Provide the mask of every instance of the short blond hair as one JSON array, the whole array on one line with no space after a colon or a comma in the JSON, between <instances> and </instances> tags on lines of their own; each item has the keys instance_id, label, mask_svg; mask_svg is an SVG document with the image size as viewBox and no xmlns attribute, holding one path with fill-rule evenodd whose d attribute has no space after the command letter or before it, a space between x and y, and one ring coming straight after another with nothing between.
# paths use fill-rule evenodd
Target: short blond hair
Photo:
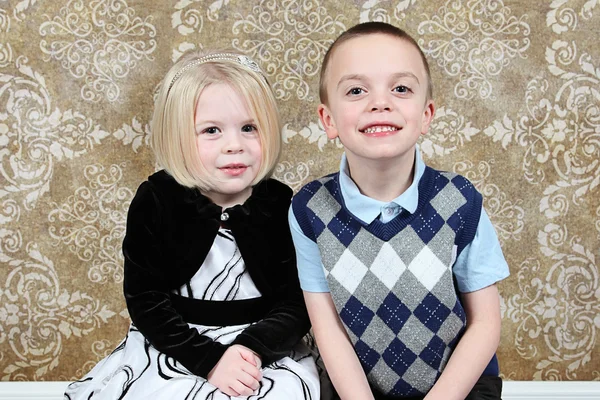
<instances>
[{"instance_id":1,"label":"short blond hair","mask_svg":"<svg viewBox=\"0 0 600 400\"><path fill-rule=\"evenodd\" d=\"M426 96L426 100L433 100L433 86L429 64L427 59L423 51L413 37L405 31L393 25L383 22L372 21L357 24L341 34L330 46L325 55L321 66L320 75L319 88L320 102L328 106L327 84L329 65L332 57L336 49L344 43L358 37L381 34L404 40L413 45L418 51L424 68L427 81Z\"/></svg>"},{"instance_id":2,"label":"short blond hair","mask_svg":"<svg viewBox=\"0 0 600 400\"><path fill-rule=\"evenodd\" d=\"M206 191L213 190L218 183L211 178L202 163L197 153L195 125L195 112L197 103L204 89L212 84L227 84L244 99L250 115L256 121L262 152L261 165L252 186L271 175L279 159L282 147L281 124L275 97L271 87L263 74L237 62L233 56L229 59L216 58L205 61L199 60L208 56L225 52L204 52L197 50L192 50L183 54L167 73L164 79L155 105L152 123L151 145L159 165L163 168L181 185ZM230 55L243 55L236 52L226 51Z\"/></svg>"}]
</instances>

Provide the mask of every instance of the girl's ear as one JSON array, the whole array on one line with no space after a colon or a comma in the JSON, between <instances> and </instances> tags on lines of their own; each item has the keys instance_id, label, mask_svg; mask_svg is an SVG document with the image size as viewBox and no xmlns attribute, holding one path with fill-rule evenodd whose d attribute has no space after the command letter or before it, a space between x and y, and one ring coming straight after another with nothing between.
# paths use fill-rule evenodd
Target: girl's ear
<instances>
[{"instance_id":1,"label":"girl's ear","mask_svg":"<svg viewBox=\"0 0 600 400\"><path fill-rule=\"evenodd\" d=\"M435 105L433 101L434 100L428 100L426 104L423 112L422 121L421 134L423 135L427 133L429 129L431 123L434 117L435 109Z\"/></svg>"},{"instance_id":2,"label":"girl's ear","mask_svg":"<svg viewBox=\"0 0 600 400\"><path fill-rule=\"evenodd\" d=\"M320 104L318 107L318 111L319 117L324 128L327 136L331 140L332 140L338 137L338 131L335 125L335 122L328 107L324 104Z\"/></svg>"}]
</instances>

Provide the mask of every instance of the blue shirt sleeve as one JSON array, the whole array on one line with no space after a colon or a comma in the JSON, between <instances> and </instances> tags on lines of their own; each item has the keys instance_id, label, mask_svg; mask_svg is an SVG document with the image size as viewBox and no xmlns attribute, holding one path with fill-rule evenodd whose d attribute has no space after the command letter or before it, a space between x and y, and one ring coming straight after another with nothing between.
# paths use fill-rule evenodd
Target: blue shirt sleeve
<instances>
[{"instance_id":1,"label":"blue shirt sleeve","mask_svg":"<svg viewBox=\"0 0 600 400\"><path fill-rule=\"evenodd\" d=\"M453 268L453 271L456 278L459 291L467 293L482 289L504 279L509 276L509 270L508 265L503 255L502 250L492 223L484 209L482 208L478 226L475 236L472 242L466 246L458 256Z\"/></svg>"},{"instance_id":2,"label":"blue shirt sleeve","mask_svg":"<svg viewBox=\"0 0 600 400\"><path fill-rule=\"evenodd\" d=\"M296 252L298 273L301 288L305 291L310 292L328 292L330 291L328 286L324 268L322 263L319 249L317 244L306 236L302 231L293 212L291 205L288 214L290 228Z\"/></svg>"}]
</instances>

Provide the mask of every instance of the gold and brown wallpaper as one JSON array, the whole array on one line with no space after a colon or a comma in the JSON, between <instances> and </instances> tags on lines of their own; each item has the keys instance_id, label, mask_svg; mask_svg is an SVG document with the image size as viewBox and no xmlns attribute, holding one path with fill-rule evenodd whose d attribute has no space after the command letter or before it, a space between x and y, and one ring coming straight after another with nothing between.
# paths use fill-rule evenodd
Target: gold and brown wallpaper
<instances>
[{"instance_id":1,"label":"gold and brown wallpaper","mask_svg":"<svg viewBox=\"0 0 600 400\"><path fill-rule=\"evenodd\" d=\"M598 0L323 0L189 0L167 1L119 0L0 0L0 379L7 381L68 380L78 379L120 342L130 324L121 291L123 276L121 248L128 206L139 183L155 170L148 142L153 101L163 75L184 50L192 48L235 48L257 59L272 83L283 114L285 151L275 176L297 190L304 183L336 169L343 149L340 143L328 141L316 114L318 77L321 59L332 40L347 28L363 21L387 21L413 33L430 60L437 111L431 132L421 139L421 152L429 165L465 174L484 195L484 204L496 229L511 269L511 276L500 284L503 330L499 356L504 378L512 380L600 380L600 5Z\"/></svg>"}]
</instances>

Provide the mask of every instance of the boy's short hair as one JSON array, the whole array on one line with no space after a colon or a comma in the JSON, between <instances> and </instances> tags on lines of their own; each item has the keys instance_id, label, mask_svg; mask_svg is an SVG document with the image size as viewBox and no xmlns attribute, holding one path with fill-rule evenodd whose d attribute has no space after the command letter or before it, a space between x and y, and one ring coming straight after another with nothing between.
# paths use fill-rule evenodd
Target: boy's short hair
<instances>
[{"instance_id":1,"label":"boy's short hair","mask_svg":"<svg viewBox=\"0 0 600 400\"><path fill-rule=\"evenodd\" d=\"M195 125L195 112L197 103L204 89L213 84L227 84L244 99L250 115L256 122L262 150L261 166L252 185L271 175L278 161L282 148L281 125L275 97L268 82L263 74L243 65L234 58L228 59L216 58L205 61L199 60L210 55L221 54L225 52L204 52L197 50L187 51L170 69L165 76L155 105L151 129L151 142L158 164L163 168L181 185L206 191L214 189L217 182L209 176L197 153ZM226 51L227 55L243 55L233 51Z\"/></svg>"},{"instance_id":2,"label":"boy's short hair","mask_svg":"<svg viewBox=\"0 0 600 400\"><path fill-rule=\"evenodd\" d=\"M329 48L324 57L320 73L319 94L321 103L327 104L328 100L326 88L326 76L330 60L335 50L343 43L357 37L376 34L383 34L392 36L409 42L418 50L422 60L426 74L427 82L427 100L433 99L433 89L429 65L425 55L422 50L412 36L411 36L403 30L390 24L381 22L366 22L355 25L341 34L332 44Z\"/></svg>"}]
</instances>

